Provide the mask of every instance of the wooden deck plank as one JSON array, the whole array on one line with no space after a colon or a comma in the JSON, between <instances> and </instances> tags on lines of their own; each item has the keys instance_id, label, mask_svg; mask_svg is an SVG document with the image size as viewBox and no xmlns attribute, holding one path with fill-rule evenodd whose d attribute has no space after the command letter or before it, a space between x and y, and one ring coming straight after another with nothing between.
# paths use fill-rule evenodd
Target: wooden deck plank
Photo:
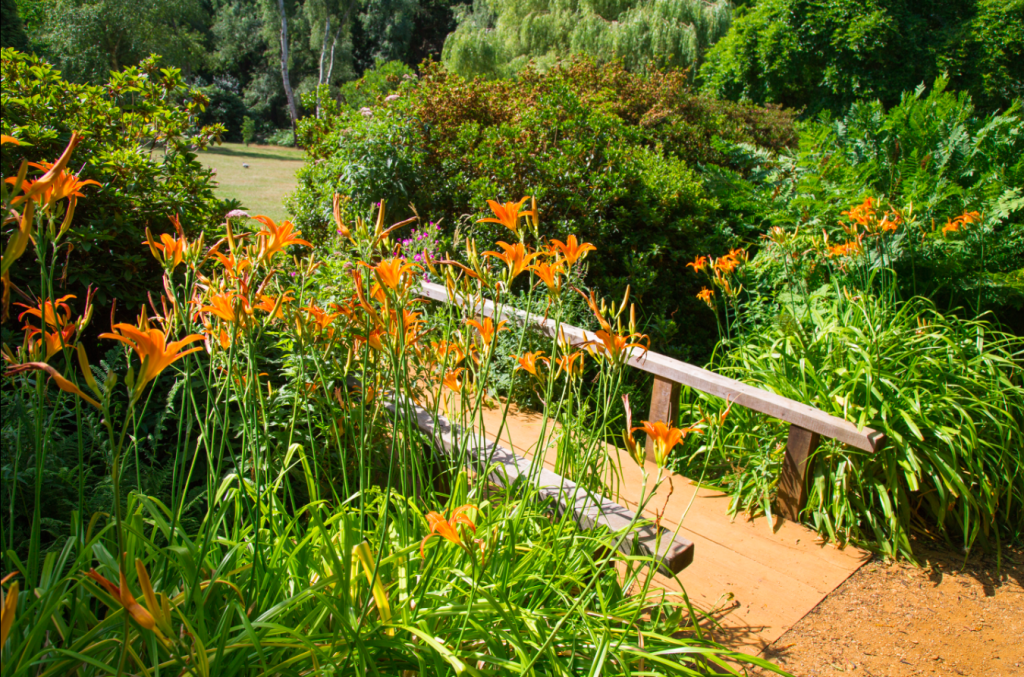
<instances>
[{"instance_id":1,"label":"wooden deck plank","mask_svg":"<svg viewBox=\"0 0 1024 677\"><path fill-rule=\"evenodd\" d=\"M672 531L681 522L679 533L694 543L696 555L692 564L674 578L656 575L655 584L675 592L683 587L692 600L705 609L715 607L726 594L734 600L727 613L719 614L720 627L715 630L715 638L736 649L759 652L783 634L871 557L869 553L852 547L842 549L820 544L816 534L802 525L781 518L772 530L764 517L749 522L741 517L733 520L726 513L728 498L719 492L695 487L687 478L673 476L674 492L665 505L666 482L644 514L653 519L655 510L665 507L661 525ZM502 428L501 443L528 457L533 456L542 425L542 416L518 411L513 406ZM622 464L622 487L640 487L642 471L627 457ZM485 432L494 440L503 411L489 410L483 413ZM544 465L554 468L555 450L550 443L544 454ZM635 497L619 497L624 505L636 509ZM548 440L557 423L547 421ZM648 472L653 476L657 469L651 466Z\"/></svg>"}]
</instances>

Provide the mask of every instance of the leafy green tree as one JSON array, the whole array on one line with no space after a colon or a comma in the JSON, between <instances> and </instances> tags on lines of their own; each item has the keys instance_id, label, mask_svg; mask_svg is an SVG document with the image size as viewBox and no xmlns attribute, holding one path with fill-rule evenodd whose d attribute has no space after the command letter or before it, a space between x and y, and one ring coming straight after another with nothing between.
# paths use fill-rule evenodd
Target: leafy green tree
<instances>
[{"instance_id":1,"label":"leafy green tree","mask_svg":"<svg viewBox=\"0 0 1024 677\"><path fill-rule=\"evenodd\" d=\"M29 42L22 23L15 0L0 0L0 37L0 47L11 47L20 51L29 51Z\"/></svg>"},{"instance_id":2,"label":"leafy green tree","mask_svg":"<svg viewBox=\"0 0 1024 677\"><path fill-rule=\"evenodd\" d=\"M621 60L631 71L651 66L693 67L698 65L705 51L727 32L731 18L731 5L725 0L598 0L592 2L573 0L476 0L471 8L464 8L458 18L458 26L445 43L444 62L450 69L463 75L513 75L532 59L543 70L572 54L585 54L599 61Z\"/></svg>"},{"instance_id":3,"label":"leafy green tree","mask_svg":"<svg viewBox=\"0 0 1024 677\"><path fill-rule=\"evenodd\" d=\"M206 9L200 0L176 0L169 2L154 0L56 0L47 14L42 40L44 54L73 81L98 83L105 81L110 72L138 64L151 53L160 54L166 64L180 68L187 77L204 65L206 52L206 31L210 23Z\"/></svg>"},{"instance_id":4,"label":"leafy green tree","mask_svg":"<svg viewBox=\"0 0 1024 677\"><path fill-rule=\"evenodd\" d=\"M981 93L988 106L1004 107L1021 92L1024 64L1022 53L1024 41L1024 0L832 0L826 3L806 0L761 0L746 11L739 10L730 32L710 50L700 74L705 91L719 97L805 108L812 114L820 110L845 111L854 101L877 98L886 106L897 104L903 92L931 82L949 68L954 87Z\"/></svg>"},{"instance_id":5,"label":"leafy green tree","mask_svg":"<svg viewBox=\"0 0 1024 677\"><path fill-rule=\"evenodd\" d=\"M419 0L366 0L359 19L363 32L363 38L370 47L368 57L369 65L377 61L403 60L407 56L412 38L415 18L420 8Z\"/></svg>"}]
</instances>

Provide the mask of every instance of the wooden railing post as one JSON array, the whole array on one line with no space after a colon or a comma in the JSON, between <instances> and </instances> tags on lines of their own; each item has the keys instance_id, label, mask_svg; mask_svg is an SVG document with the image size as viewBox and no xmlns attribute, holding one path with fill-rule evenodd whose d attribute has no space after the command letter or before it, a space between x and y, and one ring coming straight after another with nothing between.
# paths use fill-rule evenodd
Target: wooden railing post
<instances>
[{"instance_id":1,"label":"wooden railing post","mask_svg":"<svg viewBox=\"0 0 1024 677\"><path fill-rule=\"evenodd\" d=\"M777 490L777 507L780 514L791 521L798 522L800 510L805 506L807 494L807 479L811 469L810 456L819 444L820 435L799 426L790 425L784 462Z\"/></svg>"},{"instance_id":2,"label":"wooden railing post","mask_svg":"<svg viewBox=\"0 0 1024 677\"><path fill-rule=\"evenodd\" d=\"M654 422L662 421L669 425L675 425L677 421L680 392L680 384L659 376L655 374L649 416L647 420ZM648 436L645 449L647 460L653 460L653 440Z\"/></svg>"}]
</instances>

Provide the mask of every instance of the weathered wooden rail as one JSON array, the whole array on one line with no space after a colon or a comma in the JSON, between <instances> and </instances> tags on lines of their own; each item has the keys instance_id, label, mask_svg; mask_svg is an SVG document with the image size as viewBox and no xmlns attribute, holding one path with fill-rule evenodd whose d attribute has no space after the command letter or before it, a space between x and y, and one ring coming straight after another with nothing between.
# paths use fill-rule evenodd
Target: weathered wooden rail
<instances>
[{"instance_id":1,"label":"weathered wooden rail","mask_svg":"<svg viewBox=\"0 0 1024 677\"><path fill-rule=\"evenodd\" d=\"M653 374L654 380L649 420L676 423L680 391L682 385L725 399L730 402L784 421L790 424L783 468L777 491L777 508L780 515L797 522L800 511L805 505L811 457L822 435L866 451L874 452L885 442L884 434L867 428L859 429L854 424L805 404L660 354L633 348L627 363L638 369ZM471 312L499 319L515 320L535 325L552 337L558 330L569 340L578 344L600 340L594 333L570 325L560 324L541 315L509 307L498 308L491 300L470 298L457 293L452 299L444 286L423 282L420 287L420 295L431 300L458 305ZM647 440L647 454L651 455L652 443Z\"/></svg>"}]
</instances>

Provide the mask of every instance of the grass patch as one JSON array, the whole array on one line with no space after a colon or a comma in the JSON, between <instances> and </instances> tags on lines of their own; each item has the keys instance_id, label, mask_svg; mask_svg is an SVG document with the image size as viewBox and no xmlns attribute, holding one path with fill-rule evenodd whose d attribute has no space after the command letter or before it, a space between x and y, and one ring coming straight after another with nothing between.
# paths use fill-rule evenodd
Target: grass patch
<instances>
[{"instance_id":1,"label":"grass patch","mask_svg":"<svg viewBox=\"0 0 1024 677\"><path fill-rule=\"evenodd\" d=\"M215 178L217 183L216 193L218 197L238 200L246 210L253 214L264 214L276 220L288 218L289 214L284 205L284 198L294 190L296 185L295 174L304 161L304 154L302 150L273 146L262 146L226 143L198 153L199 160L216 172Z\"/></svg>"}]
</instances>

